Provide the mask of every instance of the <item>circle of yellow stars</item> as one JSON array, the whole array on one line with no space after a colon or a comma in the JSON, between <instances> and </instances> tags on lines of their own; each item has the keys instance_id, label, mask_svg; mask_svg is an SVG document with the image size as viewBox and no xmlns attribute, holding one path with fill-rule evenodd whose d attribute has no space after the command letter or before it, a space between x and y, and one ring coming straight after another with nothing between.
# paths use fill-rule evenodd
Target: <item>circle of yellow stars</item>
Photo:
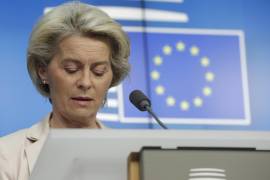
<instances>
[{"instance_id":1,"label":"circle of yellow stars","mask_svg":"<svg viewBox=\"0 0 270 180\"><path fill-rule=\"evenodd\" d=\"M209 57L200 55L200 49L197 45L193 45L189 47L182 41L180 41L176 43L174 47L170 45L167 44L162 47L162 55L157 55L153 57L153 62L156 68L156 69L152 70L150 75L152 79L152 80L157 81L161 78L161 73L157 70L159 66L162 66L164 62L164 58L162 57L170 56L174 50L179 51L177 52L182 53L188 51L190 56L195 57L198 59L201 67L206 69L206 72L204 74L204 78L207 83L212 83L215 79L215 74L211 71L208 70L211 64ZM178 102L174 96L166 94L166 88L161 84L160 84L155 87L155 93L158 95L162 96L166 96L166 105L169 107L173 107L177 106L183 111L188 111L192 106L198 108L202 107L204 103L204 98L208 97L212 95L213 91L211 87L207 85L201 88L201 92L202 96L197 95L191 100L189 100L183 99L179 101Z\"/></svg>"}]
</instances>

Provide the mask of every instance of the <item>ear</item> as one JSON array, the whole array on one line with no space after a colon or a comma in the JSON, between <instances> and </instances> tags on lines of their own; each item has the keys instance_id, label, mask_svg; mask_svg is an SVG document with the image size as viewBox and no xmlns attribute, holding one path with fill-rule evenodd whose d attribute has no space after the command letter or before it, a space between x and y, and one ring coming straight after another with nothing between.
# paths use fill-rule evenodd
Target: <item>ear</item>
<instances>
[{"instance_id":1,"label":"ear","mask_svg":"<svg viewBox=\"0 0 270 180\"><path fill-rule=\"evenodd\" d=\"M41 66L43 67L39 67L38 70L38 75L42 81L44 80L48 82L48 72L47 67Z\"/></svg>"}]
</instances>

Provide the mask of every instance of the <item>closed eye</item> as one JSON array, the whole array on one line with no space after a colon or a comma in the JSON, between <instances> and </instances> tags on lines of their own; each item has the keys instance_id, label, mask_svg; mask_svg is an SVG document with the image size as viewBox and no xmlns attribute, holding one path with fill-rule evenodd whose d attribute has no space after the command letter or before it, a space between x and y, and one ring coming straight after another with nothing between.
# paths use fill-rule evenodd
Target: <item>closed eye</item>
<instances>
[{"instance_id":1,"label":"closed eye","mask_svg":"<svg viewBox=\"0 0 270 180\"><path fill-rule=\"evenodd\" d=\"M103 76L106 72L108 70L105 69L103 70L94 70L93 73L97 76Z\"/></svg>"},{"instance_id":2,"label":"closed eye","mask_svg":"<svg viewBox=\"0 0 270 180\"><path fill-rule=\"evenodd\" d=\"M108 70L108 66L105 64L100 64L96 66L95 66L92 71L93 71L93 72L96 76L100 76L100 77L104 75Z\"/></svg>"},{"instance_id":3,"label":"closed eye","mask_svg":"<svg viewBox=\"0 0 270 180\"><path fill-rule=\"evenodd\" d=\"M69 68L65 67L64 69L67 73L72 74L78 71L78 68Z\"/></svg>"},{"instance_id":4,"label":"closed eye","mask_svg":"<svg viewBox=\"0 0 270 180\"><path fill-rule=\"evenodd\" d=\"M72 74L76 72L80 69L81 65L81 63L79 61L67 59L68 60L64 60L62 63L63 68L68 74Z\"/></svg>"}]
</instances>

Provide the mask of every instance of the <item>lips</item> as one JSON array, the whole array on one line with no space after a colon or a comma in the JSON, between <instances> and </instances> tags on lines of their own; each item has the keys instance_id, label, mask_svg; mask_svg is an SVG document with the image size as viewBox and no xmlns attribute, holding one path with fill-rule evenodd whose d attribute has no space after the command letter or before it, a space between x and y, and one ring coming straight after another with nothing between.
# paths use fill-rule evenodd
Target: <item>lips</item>
<instances>
[{"instance_id":1,"label":"lips","mask_svg":"<svg viewBox=\"0 0 270 180\"><path fill-rule=\"evenodd\" d=\"M87 97L73 97L70 99L80 101L90 101L94 99Z\"/></svg>"},{"instance_id":2,"label":"lips","mask_svg":"<svg viewBox=\"0 0 270 180\"><path fill-rule=\"evenodd\" d=\"M91 101L93 101L93 99L89 97L83 97L79 96L77 97L72 97L71 99L76 105L77 106L81 107L85 107L89 106Z\"/></svg>"}]
</instances>

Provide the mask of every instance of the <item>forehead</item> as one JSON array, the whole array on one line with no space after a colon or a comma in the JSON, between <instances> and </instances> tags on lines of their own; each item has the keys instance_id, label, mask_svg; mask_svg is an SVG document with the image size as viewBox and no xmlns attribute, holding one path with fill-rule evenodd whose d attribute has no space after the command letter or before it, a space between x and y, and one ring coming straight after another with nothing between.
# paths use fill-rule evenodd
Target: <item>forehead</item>
<instances>
[{"instance_id":1,"label":"forehead","mask_svg":"<svg viewBox=\"0 0 270 180\"><path fill-rule=\"evenodd\" d=\"M58 50L57 54L58 54L63 58L71 58L81 60L109 60L109 59L111 52L109 44L109 41L104 38L93 38L81 36L71 36L64 39L59 43Z\"/></svg>"}]
</instances>

